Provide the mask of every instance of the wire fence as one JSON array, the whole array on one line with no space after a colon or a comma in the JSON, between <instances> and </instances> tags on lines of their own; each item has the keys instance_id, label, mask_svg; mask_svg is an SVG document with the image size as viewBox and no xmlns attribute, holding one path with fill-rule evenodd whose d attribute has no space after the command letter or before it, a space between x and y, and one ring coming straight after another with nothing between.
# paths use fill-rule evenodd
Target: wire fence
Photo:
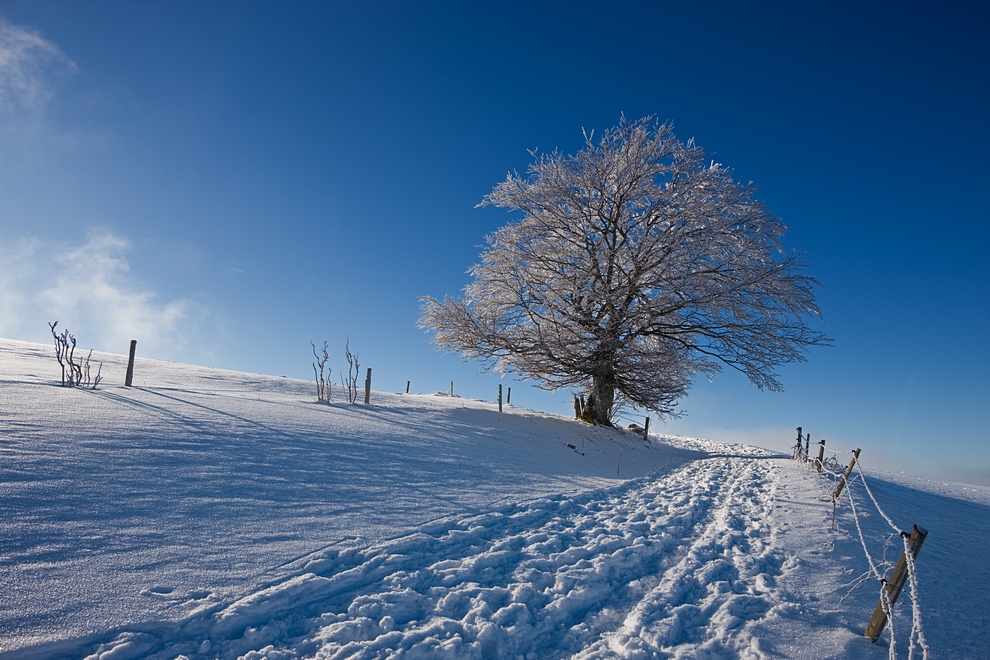
<instances>
[{"instance_id":1,"label":"wire fence","mask_svg":"<svg viewBox=\"0 0 990 660\"><path fill-rule=\"evenodd\" d=\"M872 579L879 581L879 600L864 634L876 642L885 627L890 630L889 659L896 659L898 637L894 625L894 605L905 584L909 586L907 593L911 602L911 626L908 638L908 659L913 660L920 651L922 659L928 660L930 653L923 626L916 558L928 532L914 524L911 531L904 531L884 509L871 489L859 457L860 449L844 451L826 447L824 440L819 441L818 455L813 459L809 458L810 439L799 426L797 440L792 453L794 459L803 461L813 466L817 473L834 481L835 485L829 497L833 505L832 525L836 524L836 508L847 501L862 549L870 569L851 583L847 596L860 585ZM892 531L883 544L880 552L872 551L860 519L867 517L870 504ZM887 553L896 538L901 538L904 551L896 564L888 560ZM856 501L860 496L854 494L853 483L861 485L866 500ZM840 458L844 454L852 457L844 470Z\"/></svg>"}]
</instances>

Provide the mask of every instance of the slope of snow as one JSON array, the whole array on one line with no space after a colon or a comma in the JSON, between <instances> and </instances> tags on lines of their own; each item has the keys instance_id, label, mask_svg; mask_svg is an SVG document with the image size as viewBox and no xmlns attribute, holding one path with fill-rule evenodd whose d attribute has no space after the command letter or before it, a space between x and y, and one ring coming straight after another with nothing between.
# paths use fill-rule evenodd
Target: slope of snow
<instances>
[{"instance_id":1,"label":"slope of snow","mask_svg":"<svg viewBox=\"0 0 990 660\"><path fill-rule=\"evenodd\" d=\"M316 404L311 383L138 359L134 388L123 388L124 357L103 354L105 382L94 391L58 387L58 367L47 346L0 339L0 657L138 658L457 657L497 658L614 657L888 657L890 632L875 646L861 635L879 593L876 580L854 585L868 567L848 505L838 507L833 530L828 482L798 463L761 449L686 438L640 437L533 412L447 396L373 393L372 405ZM934 483L927 491L868 475L871 489L899 525L923 524L931 534L918 560L925 632L934 657L981 657L990 616L979 598L988 585L987 571L972 561L984 555L990 515L988 490ZM895 562L900 546L879 514L859 517L870 550ZM895 610L896 655L907 658L910 602L905 595ZM854 482L850 491L865 514L863 485Z\"/></svg>"}]
</instances>

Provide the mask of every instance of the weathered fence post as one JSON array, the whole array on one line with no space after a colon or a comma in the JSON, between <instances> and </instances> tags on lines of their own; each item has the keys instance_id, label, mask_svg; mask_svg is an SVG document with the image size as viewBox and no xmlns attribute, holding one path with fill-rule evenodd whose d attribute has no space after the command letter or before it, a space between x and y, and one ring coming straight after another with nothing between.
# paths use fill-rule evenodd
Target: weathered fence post
<instances>
[{"instance_id":1,"label":"weathered fence post","mask_svg":"<svg viewBox=\"0 0 990 660\"><path fill-rule=\"evenodd\" d=\"M368 367L366 376L365 387L365 392L364 403L369 405L370 401L371 384L372 374L372 369Z\"/></svg>"},{"instance_id":2,"label":"weathered fence post","mask_svg":"<svg viewBox=\"0 0 990 660\"><path fill-rule=\"evenodd\" d=\"M817 473L821 474L823 466L824 455L825 447L825 441L823 438L820 443L820 448L818 458L816 464Z\"/></svg>"},{"instance_id":3,"label":"weathered fence post","mask_svg":"<svg viewBox=\"0 0 990 660\"><path fill-rule=\"evenodd\" d=\"M453 397L453 389L454 381L452 380L450 381L449 396Z\"/></svg>"},{"instance_id":4,"label":"weathered fence post","mask_svg":"<svg viewBox=\"0 0 990 660\"><path fill-rule=\"evenodd\" d=\"M508 387L507 390L506 405L511 405L511 387Z\"/></svg>"},{"instance_id":5,"label":"weathered fence post","mask_svg":"<svg viewBox=\"0 0 990 660\"><path fill-rule=\"evenodd\" d=\"M805 439L804 455L804 459L807 460L809 456L810 440L810 434L806 434Z\"/></svg>"},{"instance_id":6,"label":"weathered fence post","mask_svg":"<svg viewBox=\"0 0 990 660\"><path fill-rule=\"evenodd\" d=\"M645 420L644 431L644 440L647 440L649 435L650 418L648 415Z\"/></svg>"},{"instance_id":7,"label":"weathered fence post","mask_svg":"<svg viewBox=\"0 0 990 660\"><path fill-rule=\"evenodd\" d=\"M892 608L896 602L908 576L906 551L903 551L890 579L884 582L884 588L887 592L888 608ZM887 615L884 608L883 598L881 597L867 626L864 636L869 637L875 643L879 638L887 622ZM916 559L927 536L928 531L914 525L910 534L906 532L901 532L902 537L909 537L909 545L913 560Z\"/></svg>"},{"instance_id":8,"label":"weathered fence post","mask_svg":"<svg viewBox=\"0 0 990 660\"><path fill-rule=\"evenodd\" d=\"M581 418L582 408L578 395L574 395L574 410L576 418Z\"/></svg>"},{"instance_id":9,"label":"weathered fence post","mask_svg":"<svg viewBox=\"0 0 990 660\"><path fill-rule=\"evenodd\" d=\"M132 387L135 354L137 341L137 340L131 340L130 345L128 364L125 379L125 387Z\"/></svg>"},{"instance_id":10,"label":"weathered fence post","mask_svg":"<svg viewBox=\"0 0 990 660\"><path fill-rule=\"evenodd\" d=\"M861 450L858 448L853 452L853 456L848 466L839 483L834 490L832 497L833 502L837 501L855 464L858 459Z\"/></svg>"},{"instance_id":11,"label":"weathered fence post","mask_svg":"<svg viewBox=\"0 0 990 660\"><path fill-rule=\"evenodd\" d=\"M798 435L796 444L794 448L793 459L797 460L801 458L801 450L803 437L802 432L802 427L797 427L797 431Z\"/></svg>"},{"instance_id":12,"label":"weathered fence post","mask_svg":"<svg viewBox=\"0 0 990 660\"><path fill-rule=\"evenodd\" d=\"M502 399L502 384L498 384L498 403L499 413L503 412Z\"/></svg>"},{"instance_id":13,"label":"weathered fence post","mask_svg":"<svg viewBox=\"0 0 990 660\"><path fill-rule=\"evenodd\" d=\"M408 394L409 394L410 384L411 381L407 380L407 383L405 393Z\"/></svg>"}]
</instances>

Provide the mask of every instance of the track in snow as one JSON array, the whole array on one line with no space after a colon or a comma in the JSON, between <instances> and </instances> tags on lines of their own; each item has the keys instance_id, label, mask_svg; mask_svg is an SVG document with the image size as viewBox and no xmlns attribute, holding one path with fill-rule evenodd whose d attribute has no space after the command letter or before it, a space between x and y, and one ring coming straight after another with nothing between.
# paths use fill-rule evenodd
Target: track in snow
<instances>
[{"instance_id":1,"label":"track in snow","mask_svg":"<svg viewBox=\"0 0 990 660\"><path fill-rule=\"evenodd\" d=\"M775 580L788 565L787 557L775 548L770 519L774 494L773 461L764 458L723 456L690 462L668 475L631 481L619 487L575 496L541 499L474 516L433 523L394 540L362 548L328 549L302 560L295 576L211 613L195 616L182 624L122 632L92 651L110 656L293 658L385 658L397 655L470 658L641 657L689 657L699 655L737 657L759 648L748 629L779 603Z\"/></svg>"}]
</instances>

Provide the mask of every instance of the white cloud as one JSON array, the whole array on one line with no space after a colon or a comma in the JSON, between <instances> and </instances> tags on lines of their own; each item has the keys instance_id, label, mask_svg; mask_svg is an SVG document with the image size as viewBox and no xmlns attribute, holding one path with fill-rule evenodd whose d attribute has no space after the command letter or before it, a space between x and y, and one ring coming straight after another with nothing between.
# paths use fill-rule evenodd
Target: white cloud
<instances>
[{"instance_id":1,"label":"white cloud","mask_svg":"<svg viewBox=\"0 0 990 660\"><path fill-rule=\"evenodd\" d=\"M196 343L213 321L202 306L187 298L161 302L155 292L132 280L125 255L130 247L126 240L109 232L94 232L83 245L69 246L35 238L0 245L0 335L11 338L38 341L47 341L47 323L58 319L61 328L69 328L83 346L116 353L126 352L130 339L136 339L159 358L184 359L187 347Z\"/></svg>"},{"instance_id":2,"label":"white cloud","mask_svg":"<svg viewBox=\"0 0 990 660\"><path fill-rule=\"evenodd\" d=\"M28 113L35 114L43 110L54 95L54 82L57 77L77 69L76 64L54 43L44 38L37 30L14 25L0 16L0 112L8 114Z\"/></svg>"}]
</instances>

